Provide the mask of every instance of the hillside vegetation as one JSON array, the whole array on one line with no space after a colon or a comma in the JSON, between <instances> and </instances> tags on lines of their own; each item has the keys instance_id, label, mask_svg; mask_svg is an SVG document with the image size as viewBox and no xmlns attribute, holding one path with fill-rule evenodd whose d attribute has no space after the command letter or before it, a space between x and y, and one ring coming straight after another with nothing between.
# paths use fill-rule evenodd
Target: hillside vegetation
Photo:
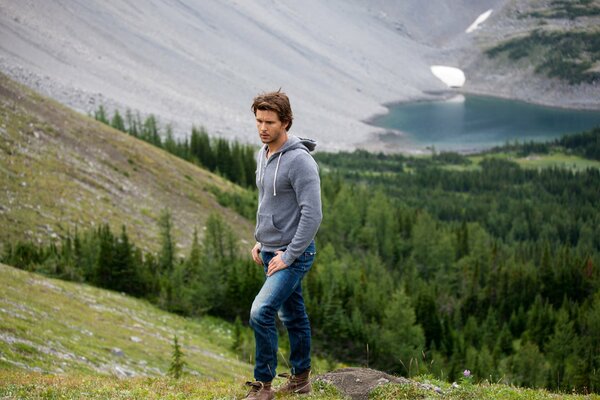
<instances>
[{"instance_id":1,"label":"hillside vegetation","mask_svg":"<svg viewBox=\"0 0 600 400\"><path fill-rule=\"evenodd\" d=\"M536 28L525 33L518 34L490 48L485 52L488 56L494 58L506 54L510 62L524 60L525 64L533 64L536 73L543 74L551 78L557 78L568 82L573 85L582 83L593 84L600 82L600 30L597 25L600 14L600 2L596 0L552 0L550 4L528 5L528 10L517 15L522 19L533 19L539 21Z\"/></svg>"},{"instance_id":2,"label":"hillside vegetation","mask_svg":"<svg viewBox=\"0 0 600 400\"><path fill-rule=\"evenodd\" d=\"M144 302L116 293L84 285L47 278L0 264L0 280L5 284L0 287L0 396L5 399L54 399L58 398L117 399L226 399L241 398L246 392L242 384L251 374L251 366L230 350L235 336L231 325L212 318L191 320L163 312ZM580 399L584 396L558 395L541 390L527 390L495 384L474 385L466 378L455 386L426 377L421 377L408 384L390 384L376 390L370 398L376 400L404 398L413 399L439 397L434 388L445 394L440 398L459 399L503 398L508 399ZM174 334L181 339L186 365L183 379L177 380L163 376L168 371ZM329 400L349 398L342 391L324 382L316 382L314 393L306 398ZM316 366L316 376L323 368ZM595 400L599 396L586 396ZM279 396L292 399L296 396ZM284 382L278 378L276 384Z\"/></svg>"},{"instance_id":3,"label":"hillside vegetation","mask_svg":"<svg viewBox=\"0 0 600 400\"><path fill-rule=\"evenodd\" d=\"M0 74L0 177L2 184L0 195L0 243L19 239L45 243L79 229L85 229L105 223L117 228L126 224L129 233L143 249L157 250L159 232L158 223L162 210L171 210L175 228L174 235L179 250L190 245L195 228L202 237L206 219L213 211L221 214L232 226L240 239L250 240L252 236L251 223L219 204L213 192L234 193L240 189L226 180L151 145L77 113L53 101L38 95Z\"/></svg>"}]
</instances>

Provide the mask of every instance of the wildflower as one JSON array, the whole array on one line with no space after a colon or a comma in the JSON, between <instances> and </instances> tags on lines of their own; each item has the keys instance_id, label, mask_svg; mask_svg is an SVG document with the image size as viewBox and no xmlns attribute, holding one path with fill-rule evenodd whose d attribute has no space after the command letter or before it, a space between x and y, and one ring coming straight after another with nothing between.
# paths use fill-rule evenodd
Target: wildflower
<instances>
[{"instance_id":1,"label":"wildflower","mask_svg":"<svg viewBox=\"0 0 600 400\"><path fill-rule=\"evenodd\" d=\"M467 369L465 371L464 369L463 375L465 378L469 378L471 375L471 371Z\"/></svg>"}]
</instances>

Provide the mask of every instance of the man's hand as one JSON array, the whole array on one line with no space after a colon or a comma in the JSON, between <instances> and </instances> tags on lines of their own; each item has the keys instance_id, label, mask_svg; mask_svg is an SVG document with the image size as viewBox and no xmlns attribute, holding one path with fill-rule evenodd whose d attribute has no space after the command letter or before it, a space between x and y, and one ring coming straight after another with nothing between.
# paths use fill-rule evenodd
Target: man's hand
<instances>
[{"instance_id":1,"label":"man's hand","mask_svg":"<svg viewBox=\"0 0 600 400\"><path fill-rule=\"evenodd\" d=\"M261 244L257 242L253 248L252 247L251 254L254 262L259 265L263 265L263 262L260 254L261 248Z\"/></svg>"},{"instance_id":2,"label":"man's hand","mask_svg":"<svg viewBox=\"0 0 600 400\"><path fill-rule=\"evenodd\" d=\"M271 259L269 263L267 272L267 276L271 276L272 275L276 272L280 270L284 269L288 267L282 259L282 257L283 251L277 251L275 256Z\"/></svg>"}]
</instances>

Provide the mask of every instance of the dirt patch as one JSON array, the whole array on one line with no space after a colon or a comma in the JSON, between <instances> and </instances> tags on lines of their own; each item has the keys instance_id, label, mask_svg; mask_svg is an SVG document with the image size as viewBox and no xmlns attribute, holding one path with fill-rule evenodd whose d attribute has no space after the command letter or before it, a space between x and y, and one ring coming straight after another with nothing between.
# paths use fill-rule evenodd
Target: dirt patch
<instances>
[{"instance_id":1,"label":"dirt patch","mask_svg":"<svg viewBox=\"0 0 600 400\"><path fill-rule=\"evenodd\" d=\"M421 384L402 377L393 376L383 372L367 368L345 368L317 376L314 380L325 382L334 386L344 395L354 400L367 400L371 391L380 386L390 383L418 385L426 389L434 391L439 393L441 390L433 385Z\"/></svg>"}]
</instances>

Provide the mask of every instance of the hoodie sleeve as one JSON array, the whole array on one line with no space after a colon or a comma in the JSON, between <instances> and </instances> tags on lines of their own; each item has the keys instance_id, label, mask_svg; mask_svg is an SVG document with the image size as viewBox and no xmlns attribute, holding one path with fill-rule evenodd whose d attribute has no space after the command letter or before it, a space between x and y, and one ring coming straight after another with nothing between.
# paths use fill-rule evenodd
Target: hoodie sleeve
<instances>
[{"instance_id":1,"label":"hoodie sleeve","mask_svg":"<svg viewBox=\"0 0 600 400\"><path fill-rule=\"evenodd\" d=\"M294 159L294 168L289 169L289 175L290 181L295 193L298 205L300 209L300 218L295 235L282 256L283 261L289 266L296 260L309 245L316 235L322 219L322 214L320 180L317 163L314 160L311 155L304 151Z\"/></svg>"}]
</instances>

